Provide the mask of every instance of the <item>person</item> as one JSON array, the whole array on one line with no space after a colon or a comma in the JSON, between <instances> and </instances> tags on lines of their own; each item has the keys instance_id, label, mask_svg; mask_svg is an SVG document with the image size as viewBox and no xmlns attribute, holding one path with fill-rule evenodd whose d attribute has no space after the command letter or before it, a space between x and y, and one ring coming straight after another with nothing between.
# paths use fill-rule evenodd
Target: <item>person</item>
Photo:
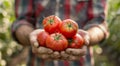
<instances>
[{"instance_id":1,"label":"person","mask_svg":"<svg viewBox=\"0 0 120 66\"><path fill-rule=\"evenodd\" d=\"M25 47L30 47L29 56L29 60L27 64L29 66L34 66L32 65L41 66L81 66L93 66L91 63L92 55L91 51L92 49L91 47L105 40L109 35L108 27L107 26L107 22L105 21L106 15L106 0L15 0L15 13L16 19L12 26L11 31L12 29L12 35L15 40L20 44ZM78 23L79 27L79 29L78 33L83 37L85 41L85 45L81 48L78 49L68 48L64 51L60 52L54 51L48 48L44 47L38 46L38 43L36 39L37 35L43 28L42 23L43 18L51 15L55 15L59 17L63 20L65 19L69 19L69 18L74 20Z\"/></svg>"}]
</instances>

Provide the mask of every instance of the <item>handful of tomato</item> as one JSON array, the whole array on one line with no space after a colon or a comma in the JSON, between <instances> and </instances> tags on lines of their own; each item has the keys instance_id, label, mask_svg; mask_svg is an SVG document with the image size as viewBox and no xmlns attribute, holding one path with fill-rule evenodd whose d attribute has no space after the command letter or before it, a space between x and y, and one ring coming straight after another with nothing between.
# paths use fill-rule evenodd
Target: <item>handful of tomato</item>
<instances>
[{"instance_id":1,"label":"handful of tomato","mask_svg":"<svg viewBox=\"0 0 120 66\"><path fill-rule=\"evenodd\" d=\"M43 19L43 23L44 31L42 31L38 34L37 39L40 46L48 47L49 48L55 51L62 51L69 47L70 48L81 48L83 46L84 42L83 37L82 39L81 35L77 34L78 30L78 25L74 20L70 19L66 19L62 21L60 18L54 15L50 15L52 16L49 16Z\"/></svg>"}]
</instances>

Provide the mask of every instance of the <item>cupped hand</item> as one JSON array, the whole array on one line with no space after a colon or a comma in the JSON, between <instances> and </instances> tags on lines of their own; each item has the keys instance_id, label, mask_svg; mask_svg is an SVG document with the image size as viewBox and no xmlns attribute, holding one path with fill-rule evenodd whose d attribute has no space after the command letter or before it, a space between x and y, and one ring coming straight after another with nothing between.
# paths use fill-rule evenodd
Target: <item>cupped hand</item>
<instances>
[{"instance_id":1,"label":"cupped hand","mask_svg":"<svg viewBox=\"0 0 120 66\"><path fill-rule=\"evenodd\" d=\"M84 41L84 46L80 48L75 49L77 48L68 48L64 51L61 52L61 58L65 60L78 60L82 57L86 55L87 49L88 44L89 46L89 40L90 40L88 32L83 30L79 30L78 33L79 34L83 37Z\"/></svg>"},{"instance_id":2,"label":"cupped hand","mask_svg":"<svg viewBox=\"0 0 120 66\"><path fill-rule=\"evenodd\" d=\"M30 35L30 41L32 48L33 53L37 54L35 55L37 56L44 59L56 60L60 59L58 60L78 60L85 55L86 55L86 51L87 47L89 44L89 37L87 32L83 30L79 30L78 33L79 34L82 36L85 42L83 43L85 43L83 47L78 49L72 48L68 48L64 51L58 52L59 51L54 51L48 48L41 46L40 47L37 41L37 35L42 31L44 30L40 29L36 29L38 30L34 30Z\"/></svg>"},{"instance_id":3,"label":"cupped hand","mask_svg":"<svg viewBox=\"0 0 120 66\"><path fill-rule=\"evenodd\" d=\"M68 60L73 61L74 60L78 60L82 57L86 55L87 49L86 51L87 47L86 46L82 46L84 47L78 49L72 48L68 48L64 51L61 52L61 59L64 60Z\"/></svg>"},{"instance_id":4,"label":"cupped hand","mask_svg":"<svg viewBox=\"0 0 120 66\"><path fill-rule=\"evenodd\" d=\"M42 31L44 31L42 29L38 29L36 30L35 30L31 33L29 37L30 37L30 42L32 47L32 51L36 56L41 58L44 59L49 59L47 60L52 59L58 59L60 56L59 52L56 51L52 52L54 51L50 49L42 46L39 46L39 44L37 40L37 35Z\"/></svg>"}]
</instances>

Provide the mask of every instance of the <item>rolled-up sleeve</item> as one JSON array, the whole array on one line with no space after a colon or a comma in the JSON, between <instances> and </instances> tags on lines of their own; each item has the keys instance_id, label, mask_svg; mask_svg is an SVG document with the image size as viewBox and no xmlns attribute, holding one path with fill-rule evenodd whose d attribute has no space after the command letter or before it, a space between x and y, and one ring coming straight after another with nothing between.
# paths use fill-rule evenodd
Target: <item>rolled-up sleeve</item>
<instances>
[{"instance_id":1,"label":"rolled-up sleeve","mask_svg":"<svg viewBox=\"0 0 120 66\"><path fill-rule=\"evenodd\" d=\"M106 39L109 35L108 27L107 24L106 19L106 15L105 11L107 6L106 1L107 0L90 0L89 4L88 2L89 7L88 5L88 10L87 14L88 16L88 20L85 26L84 25L84 29L89 29L87 28L94 27L95 26L99 28L104 32L105 36Z\"/></svg>"},{"instance_id":2,"label":"rolled-up sleeve","mask_svg":"<svg viewBox=\"0 0 120 66\"><path fill-rule=\"evenodd\" d=\"M15 0L15 9L14 7L15 11L15 15L16 19L13 23L11 27L11 32L13 39L14 39L19 42L16 37L15 34L15 32L19 26L23 25L27 25L33 27L34 29L35 25L35 20L34 13L33 4L33 0Z\"/></svg>"}]
</instances>

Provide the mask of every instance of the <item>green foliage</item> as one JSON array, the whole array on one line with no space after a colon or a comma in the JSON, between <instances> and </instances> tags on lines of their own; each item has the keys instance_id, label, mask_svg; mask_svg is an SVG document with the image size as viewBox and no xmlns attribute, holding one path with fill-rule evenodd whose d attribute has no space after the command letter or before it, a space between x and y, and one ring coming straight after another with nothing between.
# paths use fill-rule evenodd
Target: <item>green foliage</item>
<instances>
[{"instance_id":1,"label":"green foliage","mask_svg":"<svg viewBox=\"0 0 120 66\"><path fill-rule=\"evenodd\" d=\"M101 46L103 49L105 55L107 55L107 59L108 57L110 61L115 63L116 65L114 66L119 66L120 65L119 61L120 63L120 25L119 27L120 23L119 20L120 22L120 0L116 0L112 1L114 0L109 0L108 3L108 12L107 19L109 27L110 35L108 39L104 42L101 44Z\"/></svg>"},{"instance_id":2,"label":"green foliage","mask_svg":"<svg viewBox=\"0 0 120 66\"><path fill-rule=\"evenodd\" d=\"M108 0L108 13L107 18L108 22L111 22L114 17L115 17L117 12L120 8L120 1L118 0L113 0L115 1L111 0Z\"/></svg>"},{"instance_id":3,"label":"green foliage","mask_svg":"<svg viewBox=\"0 0 120 66\"><path fill-rule=\"evenodd\" d=\"M13 8L13 4L14 0L1 0L0 3L0 40L4 42L6 42L6 40L11 41L10 28L10 27L12 23L15 19Z\"/></svg>"},{"instance_id":4,"label":"green foliage","mask_svg":"<svg viewBox=\"0 0 120 66\"><path fill-rule=\"evenodd\" d=\"M6 66L7 62L11 59L11 56L15 55L17 53L21 50L22 47L17 44L17 43L12 40L10 28L11 28L11 25L15 19L14 11L13 8L14 10L13 6L14 0L0 0L0 66Z\"/></svg>"}]
</instances>

